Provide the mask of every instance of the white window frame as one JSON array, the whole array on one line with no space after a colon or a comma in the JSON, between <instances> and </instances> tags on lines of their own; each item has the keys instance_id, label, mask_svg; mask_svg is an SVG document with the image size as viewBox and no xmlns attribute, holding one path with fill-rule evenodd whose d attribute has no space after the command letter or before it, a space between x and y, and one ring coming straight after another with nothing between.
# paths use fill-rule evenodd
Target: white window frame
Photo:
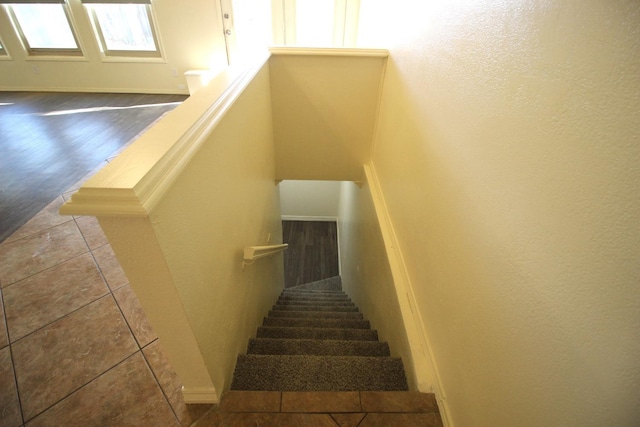
<instances>
[{"instance_id":1,"label":"white window frame","mask_svg":"<svg viewBox=\"0 0 640 427\"><path fill-rule=\"evenodd\" d=\"M98 42L98 45L105 58L113 59L121 58L132 59L136 58L153 60L154 59L162 59L163 56L156 26L151 0L81 0L88 14L93 27L95 36ZM152 51L148 50L109 50L95 10L89 7L94 4L130 4L145 5L146 12L154 44L156 49Z\"/></svg>"},{"instance_id":2,"label":"white window frame","mask_svg":"<svg viewBox=\"0 0 640 427\"><path fill-rule=\"evenodd\" d=\"M334 10L333 47L355 47L357 38L358 23L360 4L360 0L334 0ZM296 0L272 0L273 38L275 45L296 45Z\"/></svg>"},{"instance_id":3,"label":"white window frame","mask_svg":"<svg viewBox=\"0 0 640 427\"><path fill-rule=\"evenodd\" d=\"M83 53L74 23L68 5L65 0L0 0L0 4L4 5L6 8L16 31L23 46L28 55L32 57L47 56L83 57ZM77 47L75 48L37 48L31 47L27 38L18 20L16 15L11 6L18 4L60 4L67 20L71 34Z\"/></svg>"},{"instance_id":4,"label":"white window frame","mask_svg":"<svg viewBox=\"0 0 640 427\"><path fill-rule=\"evenodd\" d=\"M9 57L8 51L7 51L4 43L2 39L0 37L0 60L3 59L7 59L5 58Z\"/></svg>"}]
</instances>

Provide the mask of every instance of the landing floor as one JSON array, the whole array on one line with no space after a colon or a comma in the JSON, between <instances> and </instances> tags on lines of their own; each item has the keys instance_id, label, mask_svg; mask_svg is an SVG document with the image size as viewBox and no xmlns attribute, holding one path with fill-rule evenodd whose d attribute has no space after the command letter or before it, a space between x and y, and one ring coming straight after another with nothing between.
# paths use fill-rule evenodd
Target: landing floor
<instances>
[{"instance_id":1,"label":"landing floor","mask_svg":"<svg viewBox=\"0 0 640 427\"><path fill-rule=\"evenodd\" d=\"M286 288L337 276L339 275L338 259L337 226L336 222L314 221L283 221L283 242L289 244L289 248L284 253L285 286Z\"/></svg>"},{"instance_id":2,"label":"landing floor","mask_svg":"<svg viewBox=\"0 0 640 427\"><path fill-rule=\"evenodd\" d=\"M371 427L375 426L422 427L439 427L443 426L434 395L415 392L314 392L230 391L224 395L220 407L214 409L196 423L195 427L222 426L230 427L237 426L284 427L289 426L338 427Z\"/></svg>"}]
</instances>

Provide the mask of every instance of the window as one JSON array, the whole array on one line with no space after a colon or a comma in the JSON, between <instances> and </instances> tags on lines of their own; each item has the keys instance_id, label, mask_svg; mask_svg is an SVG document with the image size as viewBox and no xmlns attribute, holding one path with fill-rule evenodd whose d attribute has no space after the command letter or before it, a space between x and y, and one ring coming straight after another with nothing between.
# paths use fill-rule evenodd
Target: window
<instances>
[{"instance_id":1,"label":"window","mask_svg":"<svg viewBox=\"0 0 640 427\"><path fill-rule=\"evenodd\" d=\"M159 57L160 53L153 24L150 0L82 0L89 12L103 53L107 56Z\"/></svg>"},{"instance_id":2,"label":"window","mask_svg":"<svg viewBox=\"0 0 640 427\"><path fill-rule=\"evenodd\" d=\"M360 13L358 23L358 32L357 36L358 46L365 47L374 47L378 48L387 46L390 38L388 33L380 30L387 24L389 13L389 5L387 0L367 0L360 3Z\"/></svg>"},{"instance_id":3,"label":"window","mask_svg":"<svg viewBox=\"0 0 640 427\"><path fill-rule=\"evenodd\" d=\"M277 44L294 45L309 47L343 47L354 46L356 40L360 0L273 0L273 9L274 40Z\"/></svg>"},{"instance_id":4,"label":"window","mask_svg":"<svg viewBox=\"0 0 640 427\"><path fill-rule=\"evenodd\" d=\"M25 48L30 55L83 55L70 22L67 6L63 0L44 0L36 2L27 0L0 0L8 9Z\"/></svg>"},{"instance_id":5,"label":"window","mask_svg":"<svg viewBox=\"0 0 640 427\"><path fill-rule=\"evenodd\" d=\"M4 47L0 41L0 56L6 56L7 54L7 53Z\"/></svg>"}]
</instances>

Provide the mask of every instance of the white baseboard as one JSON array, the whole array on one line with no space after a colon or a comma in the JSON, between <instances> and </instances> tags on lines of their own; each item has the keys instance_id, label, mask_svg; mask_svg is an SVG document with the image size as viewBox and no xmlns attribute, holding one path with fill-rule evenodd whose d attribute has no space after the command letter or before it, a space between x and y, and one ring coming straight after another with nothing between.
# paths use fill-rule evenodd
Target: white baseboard
<instances>
[{"instance_id":1,"label":"white baseboard","mask_svg":"<svg viewBox=\"0 0 640 427\"><path fill-rule=\"evenodd\" d=\"M338 217L330 216L304 216L286 215L282 215L281 218L284 221L317 221L334 222L338 222Z\"/></svg>"},{"instance_id":2,"label":"white baseboard","mask_svg":"<svg viewBox=\"0 0 640 427\"><path fill-rule=\"evenodd\" d=\"M184 402L187 404L219 404L219 399L218 395L216 391L213 387L183 387L182 391Z\"/></svg>"},{"instance_id":3,"label":"white baseboard","mask_svg":"<svg viewBox=\"0 0 640 427\"><path fill-rule=\"evenodd\" d=\"M393 281L395 286L408 339L418 388L422 392L434 392L439 406L442 420L445 427L453 427L448 402L431 348L427 331L425 330L414 292L410 277L386 203L374 164L364 165L365 174L370 189L375 211L380 227L389 260Z\"/></svg>"}]
</instances>

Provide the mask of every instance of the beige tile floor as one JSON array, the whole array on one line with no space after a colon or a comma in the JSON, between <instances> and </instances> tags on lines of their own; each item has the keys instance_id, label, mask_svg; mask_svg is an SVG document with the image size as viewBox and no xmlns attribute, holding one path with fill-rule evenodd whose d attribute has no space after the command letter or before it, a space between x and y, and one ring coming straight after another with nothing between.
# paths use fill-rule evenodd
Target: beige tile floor
<instances>
[{"instance_id":1,"label":"beige tile floor","mask_svg":"<svg viewBox=\"0 0 640 427\"><path fill-rule=\"evenodd\" d=\"M270 427L324 426L329 427L443 427L435 396L429 393L395 391L385 392L376 391L318 392L235 391L229 391L223 396L220 406L209 412L196 423L196 427L222 426L231 427L257 426Z\"/></svg>"},{"instance_id":2,"label":"beige tile floor","mask_svg":"<svg viewBox=\"0 0 640 427\"><path fill-rule=\"evenodd\" d=\"M210 408L205 405L184 405L180 391L181 385L164 354L158 340L95 218L83 216L59 216L58 209L79 185L59 197L6 240L0 246L0 427L29 426L188 426Z\"/></svg>"}]
</instances>

